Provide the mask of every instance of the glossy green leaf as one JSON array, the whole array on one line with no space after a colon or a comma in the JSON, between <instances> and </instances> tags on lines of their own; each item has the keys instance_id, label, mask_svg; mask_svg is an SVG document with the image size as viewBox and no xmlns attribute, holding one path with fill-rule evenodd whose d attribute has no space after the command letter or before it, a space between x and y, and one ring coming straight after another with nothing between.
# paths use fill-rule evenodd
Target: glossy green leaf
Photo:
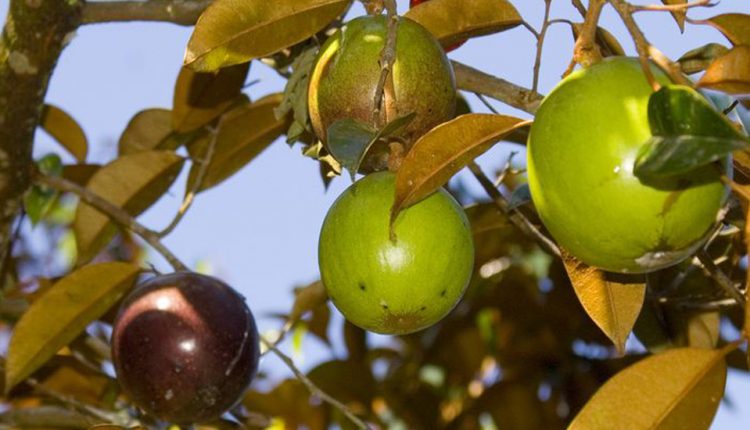
<instances>
[{"instance_id":1,"label":"glossy green leaf","mask_svg":"<svg viewBox=\"0 0 750 430\"><path fill-rule=\"evenodd\" d=\"M709 428L724 392L727 371L724 351L692 348L682 348L669 350L642 360L615 375L602 386L578 414L569 426L569 430L589 430L606 428L616 430L660 429L665 430L704 429Z\"/></svg>"},{"instance_id":2,"label":"glossy green leaf","mask_svg":"<svg viewBox=\"0 0 750 430\"><path fill-rule=\"evenodd\" d=\"M651 178L678 175L707 164L722 159L734 150L746 148L750 148L750 139L743 135L720 113L714 110L705 98L689 87L673 85L664 87L652 94L649 101L648 112L650 126L653 135L640 151L635 164L634 173L641 178Z\"/></svg>"},{"instance_id":3,"label":"glossy green leaf","mask_svg":"<svg viewBox=\"0 0 750 430\"><path fill-rule=\"evenodd\" d=\"M26 213L33 225L36 225L49 211L52 207L58 196L56 191L44 186L37 185L33 185L24 196L24 208ZM62 162L59 156L55 154L47 154L36 162L37 167L41 173L51 176L60 176L63 172L63 167Z\"/></svg>"},{"instance_id":4,"label":"glossy green leaf","mask_svg":"<svg viewBox=\"0 0 750 430\"><path fill-rule=\"evenodd\" d=\"M620 353L624 352L625 343L635 324L644 302L646 287L644 283L609 274L597 268L586 265L563 250L563 262L578 299L586 312L596 324L614 344Z\"/></svg>"},{"instance_id":5,"label":"glossy green leaf","mask_svg":"<svg viewBox=\"0 0 750 430\"><path fill-rule=\"evenodd\" d=\"M684 32L684 28L686 19L686 11L684 8L683 10L671 11L671 13L676 21L681 32ZM687 0L660 0L665 5L685 5L687 2Z\"/></svg>"},{"instance_id":6,"label":"glossy green leaf","mask_svg":"<svg viewBox=\"0 0 750 430\"><path fill-rule=\"evenodd\" d=\"M82 332L93 321L99 318L117 302L134 283L140 270L139 266L123 263L115 262L89 265L75 271L60 280L33 303L15 327L8 351L6 367L6 391L21 382Z\"/></svg>"},{"instance_id":7,"label":"glossy green leaf","mask_svg":"<svg viewBox=\"0 0 750 430\"><path fill-rule=\"evenodd\" d=\"M708 68L705 73L698 82L698 86L721 91L732 94L750 94L750 46L745 45L741 45L734 48L725 54L716 59Z\"/></svg>"},{"instance_id":8,"label":"glossy green leaf","mask_svg":"<svg viewBox=\"0 0 750 430\"><path fill-rule=\"evenodd\" d=\"M327 146L335 159L345 168L349 171L353 181L369 149L379 140L396 134L410 123L416 116L412 113L393 120L379 131L367 125L353 119L347 118L335 122L327 129L328 142Z\"/></svg>"},{"instance_id":9,"label":"glossy green leaf","mask_svg":"<svg viewBox=\"0 0 750 430\"><path fill-rule=\"evenodd\" d=\"M53 105L45 104L42 111L42 115L40 125L49 134L80 162L84 162L86 158L88 150L88 146L87 139L84 132L78 123L67 113L61 109Z\"/></svg>"},{"instance_id":10,"label":"glossy green leaf","mask_svg":"<svg viewBox=\"0 0 750 430\"><path fill-rule=\"evenodd\" d=\"M470 162L515 130L530 124L531 122L508 116L489 114L466 114L438 126L419 139L404 158L397 173L395 198L391 213L392 221L401 210L420 201L448 182L450 178Z\"/></svg>"},{"instance_id":11,"label":"glossy green leaf","mask_svg":"<svg viewBox=\"0 0 750 430\"><path fill-rule=\"evenodd\" d=\"M185 58L185 64L198 71L214 71L227 66L247 62L255 58L264 57L309 38L322 29L346 10L352 0L307 0L302 2L298 0L216 0L202 14L189 41Z\"/></svg>"},{"instance_id":12,"label":"glossy green leaf","mask_svg":"<svg viewBox=\"0 0 750 430\"><path fill-rule=\"evenodd\" d=\"M154 108L138 112L128 123L119 140L118 145L118 151L120 155L125 155L137 152L158 149L174 149L172 148L166 148L161 145L172 132L172 126L171 122L172 114L171 110Z\"/></svg>"},{"instance_id":13,"label":"glossy green leaf","mask_svg":"<svg viewBox=\"0 0 750 430\"><path fill-rule=\"evenodd\" d=\"M727 53L729 49L721 44L715 43L710 43L700 47L689 51L677 60L683 72L687 74L692 74L700 72L708 68L715 59Z\"/></svg>"},{"instance_id":14,"label":"glossy green leaf","mask_svg":"<svg viewBox=\"0 0 750 430\"><path fill-rule=\"evenodd\" d=\"M249 63L224 68L214 73L203 73L197 72L187 67L183 67L178 76L174 89L171 126L176 131L182 133L195 130L209 123L227 110L240 95L249 70Z\"/></svg>"},{"instance_id":15,"label":"glossy green leaf","mask_svg":"<svg viewBox=\"0 0 750 430\"><path fill-rule=\"evenodd\" d=\"M159 199L169 188L176 178L185 160L171 151L144 151L120 157L99 169L91 178L86 187L95 194L122 208L133 216L139 215ZM116 231L115 226L106 215L85 203L81 202L78 207L73 224L79 258L79 262L89 261L110 241Z\"/></svg>"},{"instance_id":16,"label":"glossy green leaf","mask_svg":"<svg viewBox=\"0 0 750 430\"><path fill-rule=\"evenodd\" d=\"M453 45L466 39L500 32L520 25L523 21L515 7L508 0L431 0L420 4L410 9L405 16L419 23L429 30L439 41L445 47Z\"/></svg>"},{"instance_id":17,"label":"glossy green leaf","mask_svg":"<svg viewBox=\"0 0 750 430\"><path fill-rule=\"evenodd\" d=\"M224 181L250 162L286 131L289 122L284 119L278 120L274 114L274 109L281 103L282 95L278 93L273 93L251 104L242 105L232 110L222 117L215 136L216 141L213 156L198 190L202 191L210 188ZM194 158L201 159L206 153L210 140L210 135L189 147L191 154ZM201 163L194 163L190 171L187 190L193 190L201 168Z\"/></svg>"},{"instance_id":18,"label":"glossy green leaf","mask_svg":"<svg viewBox=\"0 0 750 430\"><path fill-rule=\"evenodd\" d=\"M738 13L728 13L719 15L708 19L705 22L719 30L734 45L750 45L750 15Z\"/></svg>"}]
</instances>

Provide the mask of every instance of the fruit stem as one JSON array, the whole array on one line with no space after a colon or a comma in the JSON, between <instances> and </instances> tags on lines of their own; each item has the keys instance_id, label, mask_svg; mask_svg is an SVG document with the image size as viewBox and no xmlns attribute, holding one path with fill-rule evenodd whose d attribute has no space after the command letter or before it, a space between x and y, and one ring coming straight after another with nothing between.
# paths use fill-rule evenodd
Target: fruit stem
<instances>
[{"instance_id":1,"label":"fruit stem","mask_svg":"<svg viewBox=\"0 0 750 430\"><path fill-rule=\"evenodd\" d=\"M655 92L661 88L661 84L656 79L651 69L649 60L650 52L650 44L643 33L638 26L632 15L634 8L631 4L623 0L608 0L616 10L624 24L628 30L635 44L643 71L649 83Z\"/></svg>"},{"instance_id":2,"label":"fruit stem","mask_svg":"<svg viewBox=\"0 0 750 430\"><path fill-rule=\"evenodd\" d=\"M376 89L375 88L372 122L373 128L378 129L382 127L381 114L386 83L396 58L396 46L397 32L399 19L397 13L396 0L384 0L388 24L386 41L380 57L380 62L381 72Z\"/></svg>"},{"instance_id":3,"label":"fruit stem","mask_svg":"<svg viewBox=\"0 0 750 430\"><path fill-rule=\"evenodd\" d=\"M575 45L574 50L574 62L580 64L584 67L588 67L601 61L602 57L599 46L596 43L596 33L601 12L606 2L605 0L590 0L583 26Z\"/></svg>"}]
</instances>

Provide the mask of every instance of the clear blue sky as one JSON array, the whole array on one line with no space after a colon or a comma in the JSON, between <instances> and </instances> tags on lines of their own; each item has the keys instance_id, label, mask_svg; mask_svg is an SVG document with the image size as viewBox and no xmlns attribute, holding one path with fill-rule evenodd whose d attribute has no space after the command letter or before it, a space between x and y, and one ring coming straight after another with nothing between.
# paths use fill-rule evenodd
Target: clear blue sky
<instances>
[{"instance_id":1,"label":"clear blue sky","mask_svg":"<svg viewBox=\"0 0 750 430\"><path fill-rule=\"evenodd\" d=\"M224 279L245 295L263 331L278 328L279 321L266 317L270 313L287 311L291 305L292 287L318 279L317 242L319 229L328 207L349 182L344 178L336 179L326 193L319 178L317 165L301 155L298 147L290 148L279 140L251 164L220 186L199 195L193 207L166 243L179 257L192 266L201 261L209 261L214 274ZM133 114L149 107L170 107L173 87L191 29L170 24L148 23L89 25L81 29L63 54L49 88L48 101L63 108L81 123L90 141L90 161L105 162L115 154L118 137ZM455 59L524 86L530 86L535 41L525 29L519 27L498 35L472 40L449 55ZM638 20L651 42L672 58L677 58L688 49L712 41L728 44L714 29L689 25L682 35L667 13L638 14ZM548 31L539 90L544 93L556 83L570 60L573 42L568 25L555 25ZM735 409L723 403L713 429L750 428L750 376L731 372L727 389ZM142 222L157 229L169 223L183 195L181 180L164 199L140 218ZM247 90L254 98L283 89L283 81L270 69L254 62L249 79L261 81ZM529 23L538 28L543 14L543 0L517 0L513 2ZM607 8L602 18L603 26L615 34L629 53L634 53L633 45L611 8ZM690 13L697 18L732 11L750 13L750 0L723 0L720 5L712 9ZM308 367L329 354L309 336L305 341L303 367ZM568 0L554 0L552 17L581 21ZM505 160L508 146L493 149L480 160L487 169L498 168ZM41 155L58 147L46 136L39 132L35 154ZM269 356L262 364L264 370L286 375L286 371ZM468 96L475 111L487 111L475 98ZM501 112L523 115L499 103L493 103ZM0 0L0 15L5 16L9 0ZM169 268L154 254L152 261L165 271ZM352 10L352 15L363 14L358 3ZM473 179L462 175L464 183L473 187ZM401 11L406 10L407 0L398 0Z\"/></svg>"}]
</instances>

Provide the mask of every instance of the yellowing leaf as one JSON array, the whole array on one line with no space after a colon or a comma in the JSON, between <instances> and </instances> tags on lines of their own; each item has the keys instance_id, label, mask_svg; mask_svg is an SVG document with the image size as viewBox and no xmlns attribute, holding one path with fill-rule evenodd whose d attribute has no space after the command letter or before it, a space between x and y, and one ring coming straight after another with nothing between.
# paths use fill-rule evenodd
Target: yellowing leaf
<instances>
[{"instance_id":1,"label":"yellowing leaf","mask_svg":"<svg viewBox=\"0 0 750 430\"><path fill-rule=\"evenodd\" d=\"M508 116L490 114L465 114L436 127L418 140L404 158L397 172L395 198L390 217L394 220L401 210L425 198L447 182L455 174L470 162L483 153L516 129L529 125L531 122Z\"/></svg>"},{"instance_id":2,"label":"yellowing leaf","mask_svg":"<svg viewBox=\"0 0 750 430\"><path fill-rule=\"evenodd\" d=\"M209 123L229 108L234 101L240 94L249 70L249 63L224 68L215 73L199 73L187 67L183 67L178 76L175 86L173 99L172 126L176 132L185 132L194 130Z\"/></svg>"},{"instance_id":3,"label":"yellowing leaf","mask_svg":"<svg viewBox=\"0 0 750 430\"><path fill-rule=\"evenodd\" d=\"M644 359L615 375L600 388L579 413L570 425L568 430L590 430L597 429L624 430L657 429L664 430L706 429L710 426L724 392L727 371L724 350L711 350L692 348L679 348L670 350Z\"/></svg>"},{"instance_id":4,"label":"yellowing leaf","mask_svg":"<svg viewBox=\"0 0 750 430\"><path fill-rule=\"evenodd\" d=\"M80 162L84 162L86 158L88 149L87 140L85 134L78 123L68 114L58 107L51 105L44 105L40 125L49 134Z\"/></svg>"},{"instance_id":5,"label":"yellowing leaf","mask_svg":"<svg viewBox=\"0 0 750 430\"><path fill-rule=\"evenodd\" d=\"M429 30L440 42L444 46L451 46L468 38L486 35L503 31L519 25L523 22L521 17L513 5L508 0L430 0L422 3L410 9L405 16L419 23Z\"/></svg>"},{"instance_id":6,"label":"yellowing leaf","mask_svg":"<svg viewBox=\"0 0 750 430\"><path fill-rule=\"evenodd\" d=\"M726 54L716 59L708 68L702 78L698 81L698 86L709 88L733 94L743 94L750 93L750 46L742 45L735 47Z\"/></svg>"},{"instance_id":7,"label":"yellowing leaf","mask_svg":"<svg viewBox=\"0 0 750 430\"><path fill-rule=\"evenodd\" d=\"M245 104L227 113L222 119L218 127L214 152L204 178L198 191L206 190L218 184L231 176L248 163L265 149L285 131L288 126L288 122L285 118L277 119L274 114L274 110L282 100L282 94L274 93L251 104ZM210 137L198 141L189 148L192 156L201 159L206 152ZM197 179L201 164L196 162L191 169L188 181L188 190L192 190Z\"/></svg>"},{"instance_id":8,"label":"yellowing leaf","mask_svg":"<svg viewBox=\"0 0 750 430\"><path fill-rule=\"evenodd\" d=\"M750 45L750 15L738 13L730 13L716 16L704 21L708 24L714 27L727 37L733 45Z\"/></svg>"},{"instance_id":9,"label":"yellowing leaf","mask_svg":"<svg viewBox=\"0 0 750 430\"><path fill-rule=\"evenodd\" d=\"M120 157L99 169L88 182L87 188L97 195L122 208L133 216L137 216L159 199L168 189L176 178L185 160L171 151L144 151ZM77 209L73 225L80 262L89 261L106 245L115 233L114 225L107 216L82 201Z\"/></svg>"},{"instance_id":10,"label":"yellowing leaf","mask_svg":"<svg viewBox=\"0 0 750 430\"><path fill-rule=\"evenodd\" d=\"M171 119L172 114L170 110L154 108L145 110L138 113L130 120L120 138L118 145L119 154L124 155L147 150L160 149L160 145L164 140L172 132Z\"/></svg>"},{"instance_id":11,"label":"yellowing leaf","mask_svg":"<svg viewBox=\"0 0 750 430\"><path fill-rule=\"evenodd\" d=\"M63 166L62 177L70 181L77 183L78 185L85 186L93 175L101 168L101 165L95 164L74 164Z\"/></svg>"},{"instance_id":12,"label":"yellowing leaf","mask_svg":"<svg viewBox=\"0 0 750 430\"><path fill-rule=\"evenodd\" d=\"M612 341L620 352L624 351L625 343L638 317L644 301L646 287L644 283L623 283L610 278L611 275L583 263L563 250L563 262L576 294L585 310L595 323Z\"/></svg>"},{"instance_id":13,"label":"yellowing leaf","mask_svg":"<svg viewBox=\"0 0 750 430\"><path fill-rule=\"evenodd\" d=\"M672 14L679 27L681 32L685 31L684 30L684 26L686 18L686 9L681 10L671 11L671 15ZM666 5L683 5L687 3L687 0L661 0L662 3Z\"/></svg>"},{"instance_id":14,"label":"yellowing leaf","mask_svg":"<svg viewBox=\"0 0 750 430\"><path fill-rule=\"evenodd\" d=\"M210 5L200 17L189 41L185 58L185 64L198 71L213 71L226 66L247 62L255 58L267 56L310 37L322 29L346 10L351 0L222 0L217 0Z\"/></svg>"},{"instance_id":15,"label":"yellowing leaf","mask_svg":"<svg viewBox=\"0 0 750 430\"><path fill-rule=\"evenodd\" d=\"M23 315L15 327L9 346L6 367L6 391L25 379L62 348L74 339L93 321L99 318L119 300L135 281L141 268L130 264L114 262L86 266L61 279L33 303Z\"/></svg>"}]
</instances>

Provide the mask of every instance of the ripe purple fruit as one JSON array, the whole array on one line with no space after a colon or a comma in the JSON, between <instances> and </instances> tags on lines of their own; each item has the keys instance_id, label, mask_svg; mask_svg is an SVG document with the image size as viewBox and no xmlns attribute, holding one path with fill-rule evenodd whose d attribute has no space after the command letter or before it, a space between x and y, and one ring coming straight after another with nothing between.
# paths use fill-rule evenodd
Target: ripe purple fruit
<instances>
[{"instance_id":1,"label":"ripe purple fruit","mask_svg":"<svg viewBox=\"0 0 750 430\"><path fill-rule=\"evenodd\" d=\"M212 277L191 273L176 273L156 277L144 282L126 298L115 323L112 338L112 353L118 379L123 390L136 404L151 415L170 422L181 424L207 421L217 417L236 403L255 375L259 358L259 337L254 319L242 296L227 285Z\"/></svg>"}]
</instances>

